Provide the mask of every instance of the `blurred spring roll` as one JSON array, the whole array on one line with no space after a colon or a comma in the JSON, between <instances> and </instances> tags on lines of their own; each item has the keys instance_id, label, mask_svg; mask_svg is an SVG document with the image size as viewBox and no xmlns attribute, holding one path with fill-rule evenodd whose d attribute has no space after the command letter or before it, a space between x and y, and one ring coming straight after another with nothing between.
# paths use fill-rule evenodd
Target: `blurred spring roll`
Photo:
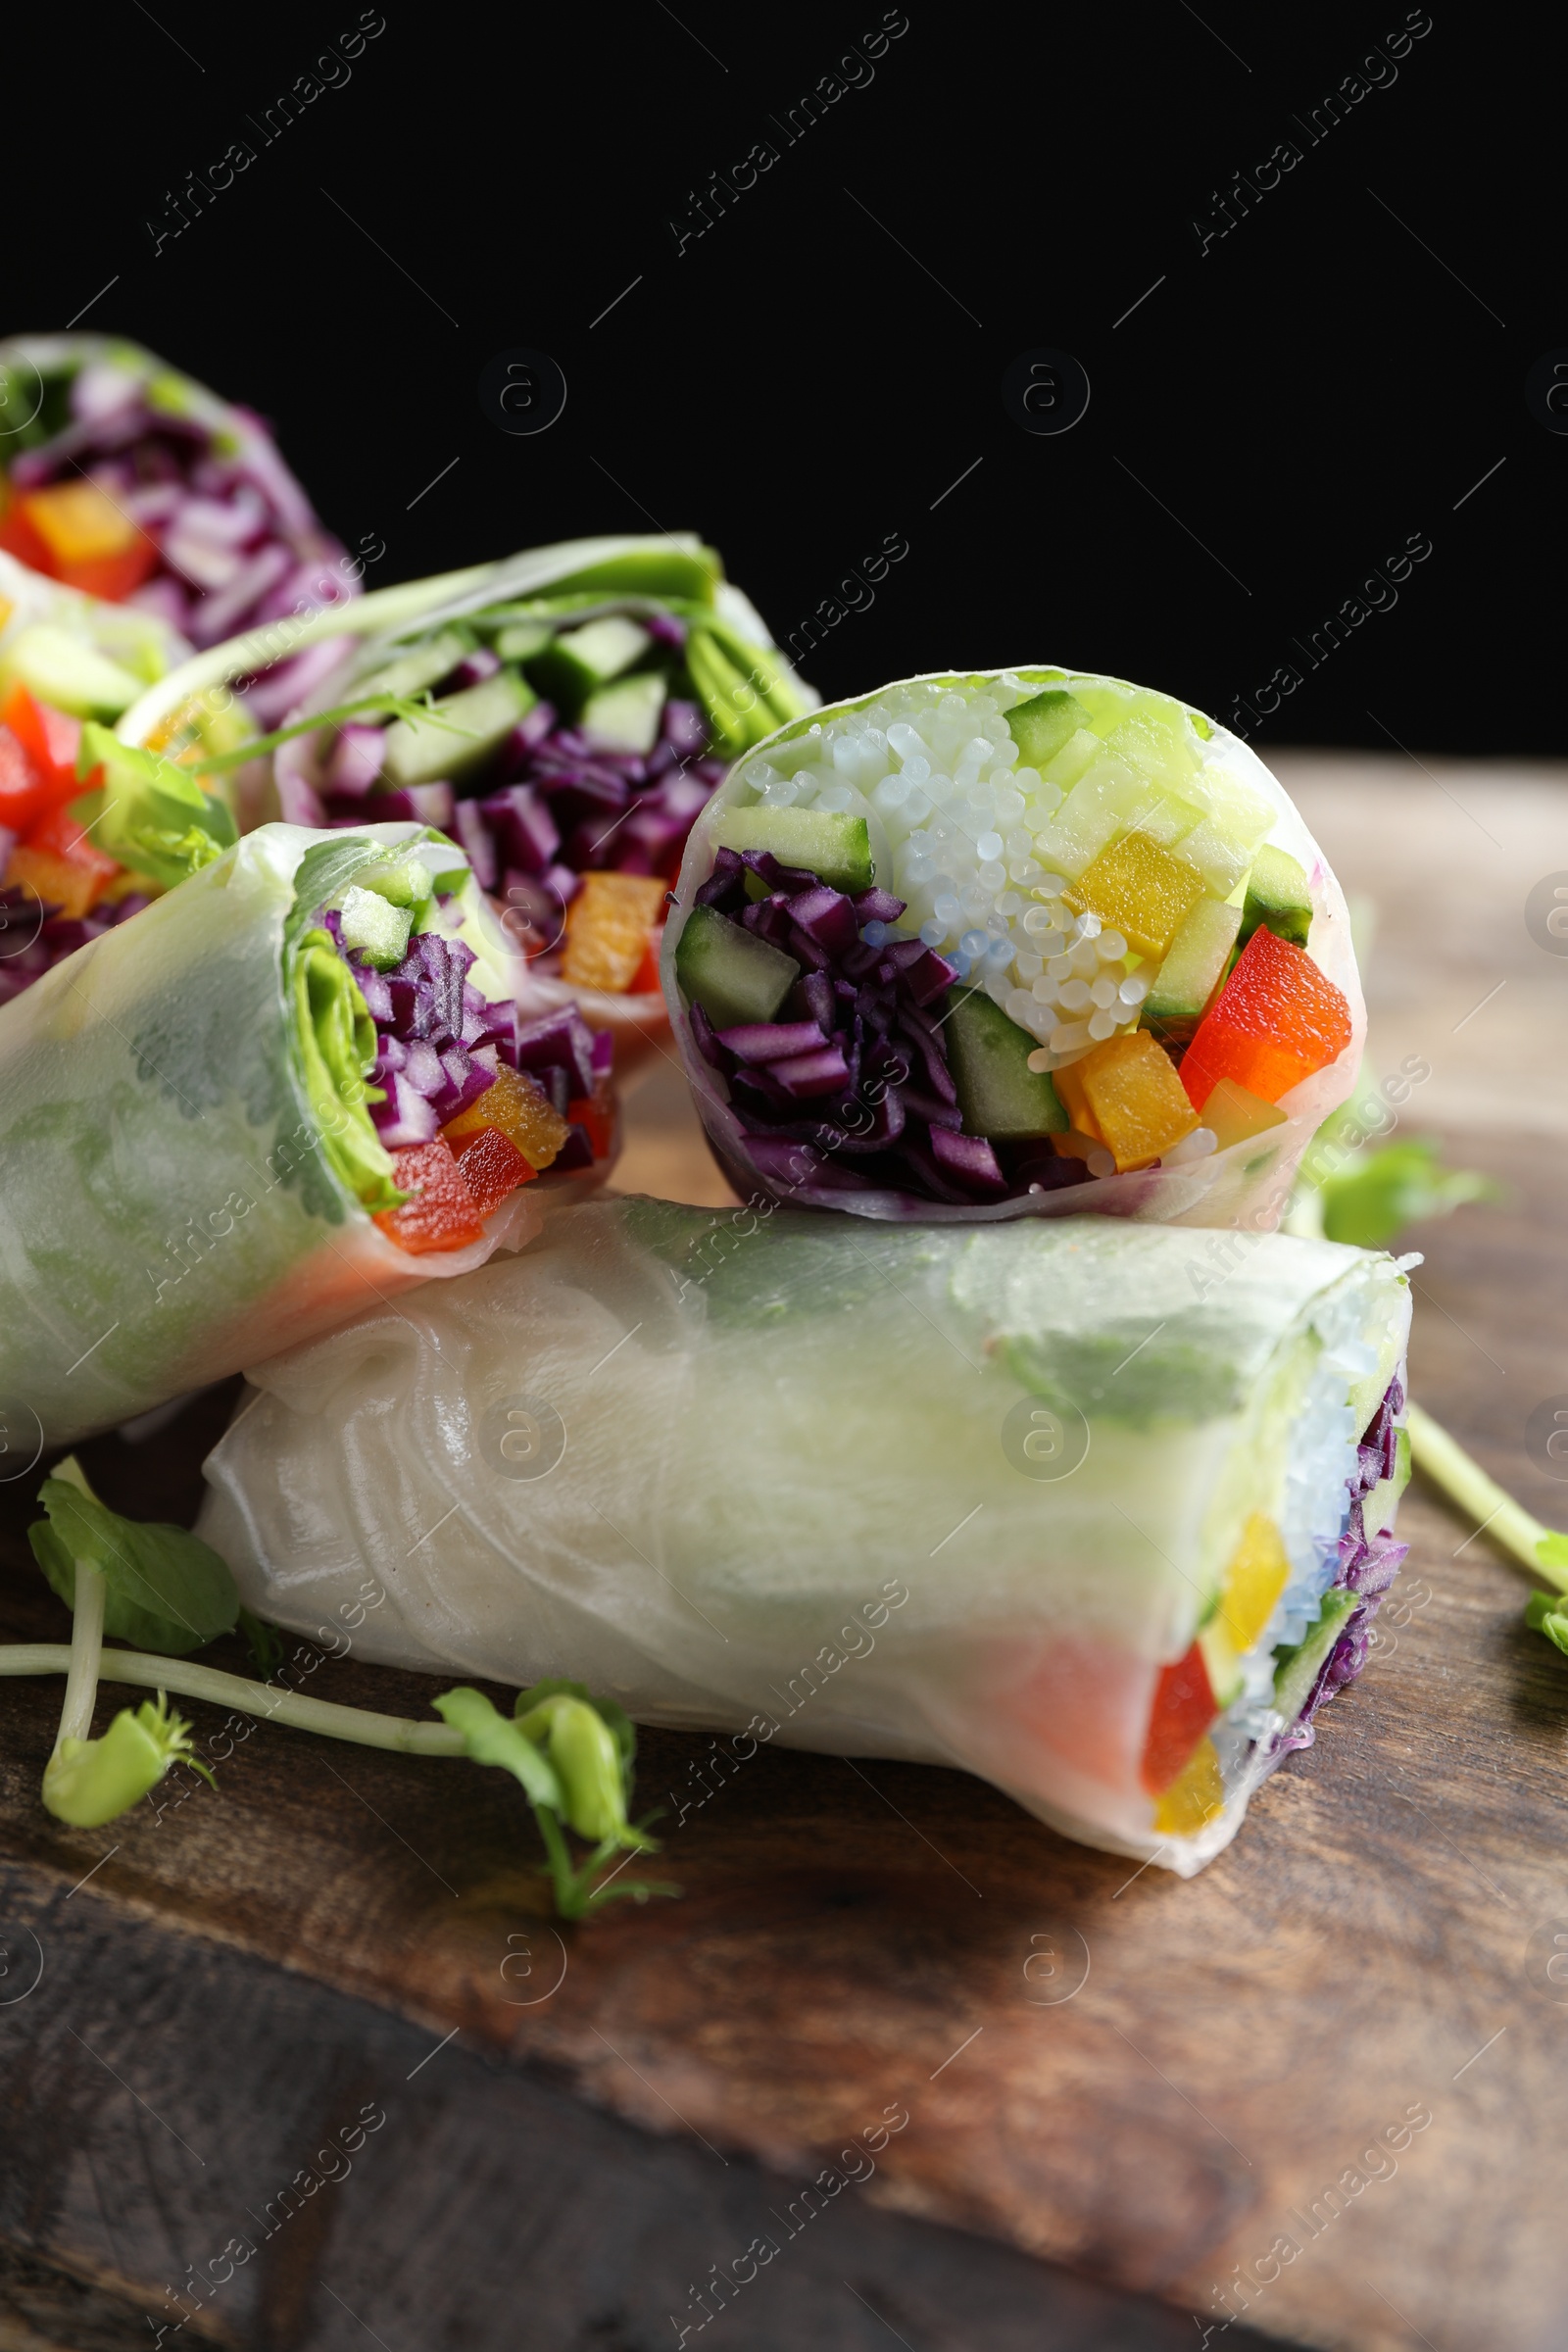
<instances>
[{"instance_id":1,"label":"blurred spring roll","mask_svg":"<svg viewBox=\"0 0 1568 2352\"><path fill-rule=\"evenodd\" d=\"M739 1192L881 1218L978 1219L1096 1212L1199 1224L1276 1223L1300 1152L1354 1082L1365 1018L1343 893L1283 789L1246 745L1184 704L1121 681L1048 668L916 679L789 724L737 766L694 826L663 943L663 976L678 1038L713 1151Z\"/></svg>"},{"instance_id":2,"label":"blurred spring roll","mask_svg":"<svg viewBox=\"0 0 1568 2352\"><path fill-rule=\"evenodd\" d=\"M362 567L322 526L263 420L130 341L87 332L20 335L0 342L0 545L35 570L108 600L129 602L204 647L277 616L347 601L357 594ZM301 662L276 675L258 699L255 715L262 726L308 689L314 664Z\"/></svg>"},{"instance_id":3,"label":"blurred spring roll","mask_svg":"<svg viewBox=\"0 0 1568 2352\"><path fill-rule=\"evenodd\" d=\"M290 1627L316 1626L372 1571L388 1596L361 1638L370 1658L513 1682L575 1671L644 1721L730 1732L739 1757L762 1741L955 1765L983 1776L1066 1835L1191 1875L1230 1840L1260 1779L1310 1733L1311 1711L1359 1669L1369 1620L1403 1552L1389 1533L1409 1458L1399 1428L1409 1286L1388 1256L1277 1236L1203 1236L1092 1219L917 1232L782 1211L760 1221L631 1200L564 1209L525 1252L267 1363L209 1464L202 1533L228 1558L249 1606Z\"/></svg>"},{"instance_id":4,"label":"blurred spring roll","mask_svg":"<svg viewBox=\"0 0 1568 2352\"><path fill-rule=\"evenodd\" d=\"M559 1015L525 1023L514 1002L516 960L458 849L422 827L393 823L329 837L275 824L222 849L225 813L182 774L147 757L141 801L118 776L111 825L139 825L197 870L149 906L70 956L0 1011L0 1381L12 1472L25 1465L27 1443L57 1445L137 1414L431 1276L465 1273L537 1227L532 1180L548 1169L602 1173L613 1144L612 1107L585 1023Z\"/></svg>"},{"instance_id":5,"label":"blurred spring roll","mask_svg":"<svg viewBox=\"0 0 1568 2352\"><path fill-rule=\"evenodd\" d=\"M646 1037L665 1028L657 958L668 893L690 827L733 760L815 701L792 673L749 602L723 576L719 557L690 535L578 541L514 556L453 587L435 580L418 612L419 583L400 591L386 626L376 598L345 612L312 647L322 656L336 643L342 657L292 716L322 712L321 727L277 748L270 812L292 822L343 827L380 816L415 816L456 833L529 964L529 1001L545 1006L573 1003L620 1040L622 1071ZM355 708L376 692L428 702L428 716ZM169 692L133 715L127 731L144 741L172 699ZM255 668L254 649L244 640L231 650L230 675ZM205 660L174 686L194 692L213 678Z\"/></svg>"},{"instance_id":6,"label":"blurred spring roll","mask_svg":"<svg viewBox=\"0 0 1568 2352\"><path fill-rule=\"evenodd\" d=\"M109 851L93 822L98 808L76 808L103 780L77 772L83 722L113 720L191 654L185 640L158 614L108 603L49 579L0 551L0 1003L18 994L76 948L138 909L163 884ZM197 753L226 751L241 738L245 724L235 713L213 710L190 732Z\"/></svg>"}]
</instances>

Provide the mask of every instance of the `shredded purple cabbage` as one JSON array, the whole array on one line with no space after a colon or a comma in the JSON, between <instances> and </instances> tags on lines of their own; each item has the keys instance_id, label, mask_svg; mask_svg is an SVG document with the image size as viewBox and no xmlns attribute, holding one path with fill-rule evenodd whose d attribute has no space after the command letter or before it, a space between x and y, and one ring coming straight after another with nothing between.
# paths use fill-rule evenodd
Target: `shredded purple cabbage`
<instances>
[{"instance_id":1,"label":"shredded purple cabbage","mask_svg":"<svg viewBox=\"0 0 1568 2352\"><path fill-rule=\"evenodd\" d=\"M561 943L566 907L591 869L675 878L690 829L725 773L724 761L710 756L708 722L697 704L669 697L663 708L661 740L647 756L608 748L579 728L561 725L551 704L537 702L512 731L491 761L457 793L445 782L406 790L380 786L383 728L358 721L335 730L328 752L303 738L279 751L274 767L284 818L318 827L354 827L373 818L410 817L450 833L466 851L478 883L507 906L510 928L526 954L544 954ZM501 666L494 653L483 647L468 655L431 690L438 698L478 682ZM639 623L655 635L663 616L642 613Z\"/></svg>"},{"instance_id":2,"label":"shredded purple cabbage","mask_svg":"<svg viewBox=\"0 0 1568 2352\"><path fill-rule=\"evenodd\" d=\"M1396 1463L1396 1417L1404 1408L1405 1392L1397 1376L1391 1384L1357 1447L1357 1469L1348 1484L1349 1502L1346 1528L1340 1542L1338 1570L1331 1589L1348 1590L1359 1595L1359 1605L1350 1613L1296 1722L1278 1736L1271 1748L1271 1757L1311 1746L1316 1739L1312 1721L1317 1710L1361 1674L1368 1654L1370 1627L1410 1547L1382 1532L1367 1533L1364 1526L1365 1500L1380 1483L1394 1475Z\"/></svg>"},{"instance_id":3,"label":"shredded purple cabbage","mask_svg":"<svg viewBox=\"0 0 1568 2352\"><path fill-rule=\"evenodd\" d=\"M97 906L82 918L69 917L59 908L44 905L40 923L40 902L19 887L0 888L0 1004L21 994L58 963L147 906L150 899L138 892ZM9 943L20 938L27 943L13 950Z\"/></svg>"},{"instance_id":4,"label":"shredded purple cabbage","mask_svg":"<svg viewBox=\"0 0 1568 2352\"><path fill-rule=\"evenodd\" d=\"M341 544L323 529L261 417L242 408L230 408L223 430L211 425L195 408L176 412L150 403L143 377L102 359L80 368L70 386L71 421L51 439L17 456L8 471L22 490L84 476L98 484L156 545L160 568L125 601L159 614L199 647L211 646L256 623L348 600L359 593L358 567L349 564ZM263 726L305 690L300 656L268 673L264 710L252 696L252 706Z\"/></svg>"},{"instance_id":5,"label":"shredded purple cabbage","mask_svg":"<svg viewBox=\"0 0 1568 2352\"><path fill-rule=\"evenodd\" d=\"M377 1054L370 1082L386 1096L369 1113L388 1151L427 1143L489 1089L501 1061L535 1082L564 1117L570 1103L593 1097L597 1082L609 1074L612 1042L607 1032L597 1037L571 1005L526 1020L514 1002L485 1000L466 978L475 955L465 943L427 931L413 938L405 960L390 972L372 968L342 944L340 915L329 909L318 916L357 981L377 1033ZM591 1167L595 1155L587 1127L573 1121L552 1170Z\"/></svg>"},{"instance_id":6,"label":"shredded purple cabbage","mask_svg":"<svg viewBox=\"0 0 1568 2352\"><path fill-rule=\"evenodd\" d=\"M852 898L824 884L813 871L783 866L770 853L722 850L694 900L793 956L804 968L776 1022L715 1032L700 1003L689 1009L696 1048L726 1082L730 1106L747 1133L752 1163L763 1177L796 1184L806 1180L846 1192L897 1187L928 1200L969 1205L1083 1183L1083 1167L1054 1153L1047 1137L1010 1145L965 1134L946 1053L942 1000L959 975L956 966L918 939L887 939L884 928L904 915L906 904L879 887ZM767 885L767 897L753 901L745 887L748 873Z\"/></svg>"}]
</instances>

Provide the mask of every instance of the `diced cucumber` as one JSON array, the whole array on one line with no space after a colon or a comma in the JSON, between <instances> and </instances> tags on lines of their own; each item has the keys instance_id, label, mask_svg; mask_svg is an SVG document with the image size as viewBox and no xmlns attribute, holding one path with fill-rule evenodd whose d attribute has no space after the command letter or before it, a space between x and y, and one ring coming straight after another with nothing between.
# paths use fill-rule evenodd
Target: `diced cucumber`
<instances>
[{"instance_id":1,"label":"diced cucumber","mask_svg":"<svg viewBox=\"0 0 1568 2352\"><path fill-rule=\"evenodd\" d=\"M1396 1506L1410 1479L1412 1462L1411 1444L1408 1428L1400 1427L1396 1430L1396 1468L1392 1478L1380 1481L1366 1499L1363 1512L1364 1525L1369 1532L1382 1533L1389 1527Z\"/></svg>"},{"instance_id":2,"label":"diced cucumber","mask_svg":"<svg viewBox=\"0 0 1568 2352\"><path fill-rule=\"evenodd\" d=\"M994 1140L1024 1139L1067 1131L1068 1119L1049 1073L1036 1073L1027 1068L1028 1057L1040 1042L1017 1025L983 992L952 992L944 1027L949 1066L956 1088L965 1132Z\"/></svg>"},{"instance_id":3,"label":"diced cucumber","mask_svg":"<svg viewBox=\"0 0 1568 2352\"><path fill-rule=\"evenodd\" d=\"M624 752L647 755L658 740L665 696L664 680L656 672L645 672L602 687L590 695L582 707L579 722L583 729L603 744Z\"/></svg>"},{"instance_id":4,"label":"diced cucumber","mask_svg":"<svg viewBox=\"0 0 1568 2352\"><path fill-rule=\"evenodd\" d=\"M469 634L448 629L424 645L411 648L352 688L352 698L383 693L408 699L438 683L473 649Z\"/></svg>"},{"instance_id":5,"label":"diced cucumber","mask_svg":"<svg viewBox=\"0 0 1568 2352\"><path fill-rule=\"evenodd\" d=\"M373 890L351 885L344 896L340 916L343 944L376 969L393 969L406 956L413 921L413 908L408 906L396 906Z\"/></svg>"},{"instance_id":6,"label":"diced cucumber","mask_svg":"<svg viewBox=\"0 0 1568 2352\"><path fill-rule=\"evenodd\" d=\"M1199 1633L1198 1640L1216 1706L1222 1711L1230 1706L1240 1694L1245 1680L1240 1660L1222 1609L1217 1609Z\"/></svg>"},{"instance_id":7,"label":"diced cucumber","mask_svg":"<svg viewBox=\"0 0 1568 2352\"><path fill-rule=\"evenodd\" d=\"M541 693L568 710L575 711L597 688L619 676L644 655L652 642L647 630L622 615L609 614L553 637L529 658L529 674Z\"/></svg>"},{"instance_id":8,"label":"diced cucumber","mask_svg":"<svg viewBox=\"0 0 1568 2352\"><path fill-rule=\"evenodd\" d=\"M1208 816L1182 839L1180 855L1200 871L1209 892L1218 899L1228 898L1246 873L1251 860L1250 851L1222 830L1212 816Z\"/></svg>"},{"instance_id":9,"label":"diced cucumber","mask_svg":"<svg viewBox=\"0 0 1568 2352\"><path fill-rule=\"evenodd\" d=\"M1257 928L1266 926L1279 937L1305 949L1314 913L1306 874L1299 862L1283 850L1265 843L1257 852L1249 877L1239 942L1244 946Z\"/></svg>"},{"instance_id":10,"label":"diced cucumber","mask_svg":"<svg viewBox=\"0 0 1568 2352\"><path fill-rule=\"evenodd\" d=\"M420 908L432 895L431 875L425 864L417 858L409 858L400 862L367 870L361 874L361 891L374 893L396 908Z\"/></svg>"},{"instance_id":11,"label":"diced cucumber","mask_svg":"<svg viewBox=\"0 0 1568 2352\"><path fill-rule=\"evenodd\" d=\"M741 852L769 852L785 865L814 872L826 885L855 896L872 887L874 876L866 819L846 813L813 808L756 806L746 808L725 808L712 835L714 846Z\"/></svg>"},{"instance_id":12,"label":"diced cucumber","mask_svg":"<svg viewBox=\"0 0 1568 2352\"><path fill-rule=\"evenodd\" d=\"M1210 897L1200 900L1177 930L1144 1005L1146 1021L1157 1030L1163 1023L1197 1022L1221 976L1236 941L1242 910Z\"/></svg>"},{"instance_id":13,"label":"diced cucumber","mask_svg":"<svg viewBox=\"0 0 1568 2352\"><path fill-rule=\"evenodd\" d=\"M1062 793L1069 793L1103 748L1099 737L1086 727L1080 726L1041 772L1046 781L1055 784Z\"/></svg>"},{"instance_id":14,"label":"diced cucumber","mask_svg":"<svg viewBox=\"0 0 1568 2352\"><path fill-rule=\"evenodd\" d=\"M1290 1724L1298 1715L1359 1596L1347 1589L1334 1588L1325 1594L1320 1614L1299 1644L1277 1651L1273 1706Z\"/></svg>"},{"instance_id":15,"label":"diced cucumber","mask_svg":"<svg viewBox=\"0 0 1568 2352\"><path fill-rule=\"evenodd\" d=\"M493 648L503 662L524 662L537 655L554 634L551 624L542 620L514 620L499 629L493 640Z\"/></svg>"},{"instance_id":16,"label":"diced cucumber","mask_svg":"<svg viewBox=\"0 0 1568 2352\"><path fill-rule=\"evenodd\" d=\"M442 780L455 781L489 759L535 701L533 693L514 672L504 669L432 705L428 717L398 721L386 731L383 775L389 784L406 789Z\"/></svg>"},{"instance_id":17,"label":"diced cucumber","mask_svg":"<svg viewBox=\"0 0 1568 2352\"><path fill-rule=\"evenodd\" d=\"M63 628L40 622L21 629L0 654L0 682L8 686L20 682L42 701L73 715L109 721L119 716L143 692L140 679Z\"/></svg>"},{"instance_id":18,"label":"diced cucumber","mask_svg":"<svg viewBox=\"0 0 1568 2352\"><path fill-rule=\"evenodd\" d=\"M1089 713L1071 692L1063 688L1049 688L1006 712L1006 723L1018 750L1019 763L1041 769L1060 751L1077 729L1089 727Z\"/></svg>"},{"instance_id":19,"label":"diced cucumber","mask_svg":"<svg viewBox=\"0 0 1568 2352\"><path fill-rule=\"evenodd\" d=\"M1147 785L1118 761L1104 760L1089 769L1064 802L1051 824L1036 834L1036 856L1075 882L1108 844L1139 821L1154 798Z\"/></svg>"},{"instance_id":20,"label":"diced cucumber","mask_svg":"<svg viewBox=\"0 0 1568 2352\"><path fill-rule=\"evenodd\" d=\"M700 1004L715 1029L772 1020L801 973L796 959L709 907L694 907L681 932L675 954L676 978L688 1001Z\"/></svg>"}]
</instances>

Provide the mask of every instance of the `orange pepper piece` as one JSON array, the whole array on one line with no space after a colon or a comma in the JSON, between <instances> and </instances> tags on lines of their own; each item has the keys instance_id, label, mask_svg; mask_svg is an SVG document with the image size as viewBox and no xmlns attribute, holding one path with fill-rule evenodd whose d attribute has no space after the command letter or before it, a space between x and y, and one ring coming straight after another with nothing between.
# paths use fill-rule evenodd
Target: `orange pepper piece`
<instances>
[{"instance_id":1,"label":"orange pepper piece","mask_svg":"<svg viewBox=\"0 0 1568 2352\"><path fill-rule=\"evenodd\" d=\"M668 886L662 877L595 870L584 875L581 888L567 910L563 975L569 985L619 994L627 993L642 970L650 950L651 936L659 926Z\"/></svg>"},{"instance_id":2,"label":"orange pepper piece","mask_svg":"<svg viewBox=\"0 0 1568 2352\"><path fill-rule=\"evenodd\" d=\"M16 501L21 522L45 552L42 568L54 577L90 594L118 602L130 594L155 569L159 555L154 543L106 492L89 479L73 479L21 495Z\"/></svg>"},{"instance_id":3,"label":"orange pepper piece","mask_svg":"<svg viewBox=\"0 0 1568 2352\"><path fill-rule=\"evenodd\" d=\"M1099 1045L1074 1067L1106 1148L1113 1153L1118 1172L1147 1166L1199 1126L1198 1115L1166 1052L1149 1031L1137 1030Z\"/></svg>"},{"instance_id":4,"label":"orange pepper piece","mask_svg":"<svg viewBox=\"0 0 1568 2352\"><path fill-rule=\"evenodd\" d=\"M81 919L91 908L101 894L101 884L89 867L52 852L24 844L12 851L5 872L6 887L16 886L73 919Z\"/></svg>"},{"instance_id":5,"label":"orange pepper piece","mask_svg":"<svg viewBox=\"0 0 1568 2352\"><path fill-rule=\"evenodd\" d=\"M475 1200L448 1144L439 1137L430 1143L393 1152L394 1182L412 1197L398 1208L376 1212L373 1221L388 1238L409 1253L419 1254L460 1249L481 1238L482 1220Z\"/></svg>"},{"instance_id":6,"label":"orange pepper piece","mask_svg":"<svg viewBox=\"0 0 1568 2352\"><path fill-rule=\"evenodd\" d=\"M567 1121L585 1128L596 1161L611 1156L613 1141L614 1119L613 1097L608 1080L600 1080L592 1098L578 1098L567 1102Z\"/></svg>"},{"instance_id":7,"label":"orange pepper piece","mask_svg":"<svg viewBox=\"0 0 1568 2352\"><path fill-rule=\"evenodd\" d=\"M444 1128L442 1132L455 1151L484 1130L496 1129L513 1144L535 1173L551 1165L566 1141L569 1123L562 1118L536 1082L504 1064L499 1067L494 1083L466 1110Z\"/></svg>"},{"instance_id":8,"label":"orange pepper piece","mask_svg":"<svg viewBox=\"0 0 1568 2352\"><path fill-rule=\"evenodd\" d=\"M1228 1077L1254 1096L1272 1104L1298 1083L1334 1061L1351 1041L1351 1018L1347 999L1301 949L1260 926L1245 948L1222 991L1200 1025L1182 1062L1180 1076L1190 1100L1200 1111L1219 1079Z\"/></svg>"}]
</instances>

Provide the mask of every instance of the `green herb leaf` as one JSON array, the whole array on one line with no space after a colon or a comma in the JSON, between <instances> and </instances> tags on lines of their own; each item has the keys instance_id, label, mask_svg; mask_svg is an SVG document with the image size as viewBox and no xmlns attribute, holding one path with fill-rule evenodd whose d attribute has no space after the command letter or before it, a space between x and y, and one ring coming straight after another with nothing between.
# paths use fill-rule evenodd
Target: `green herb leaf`
<instances>
[{"instance_id":1,"label":"green herb leaf","mask_svg":"<svg viewBox=\"0 0 1568 2352\"><path fill-rule=\"evenodd\" d=\"M105 1633L137 1648L178 1657L198 1649L234 1627L240 1604L230 1572L218 1553L190 1532L169 1524L135 1522L117 1513L62 1476L44 1481L38 1496L48 1517L31 1525L27 1534L35 1558L57 1595L74 1607L76 1559L84 1559L106 1579Z\"/></svg>"},{"instance_id":2,"label":"green herb leaf","mask_svg":"<svg viewBox=\"0 0 1568 2352\"><path fill-rule=\"evenodd\" d=\"M1525 1611L1526 1622L1530 1629L1543 1633L1563 1654L1568 1655L1568 1602L1561 1593L1538 1592L1532 1594Z\"/></svg>"},{"instance_id":3,"label":"green herb leaf","mask_svg":"<svg viewBox=\"0 0 1568 2352\"><path fill-rule=\"evenodd\" d=\"M215 859L238 838L234 818L222 800L203 791L191 770L149 751L122 743L109 729L90 720L82 727L76 774L84 779L101 767L104 779L99 813L88 828L95 844L126 867L171 888Z\"/></svg>"},{"instance_id":4,"label":"green herb leaf","mask_svg":"<svg viewBox=\"0 0 1568 2352\"><path fill-rule=\"evenodd\" d=\"M43 1775L42 1793L45 1806L57 1818L74 1827L98 1828L130 1808L158 1783L175 1760L184 1760L211 1782L211 1770L190 1753L189 1723L169 1711L165 1692L159 1691L158 1700L119 1712L102 1738L94 1740L64 1739Z\"/></svg>"},{"instance_id":5,"label":"green herb leaf","mask_svg":"<svg viewBox=\"0 0 1568 2352\"><path fill-rule=\"evenodd\" d=\"M564 1793L554 1765L514 1721L502 1716L489 1699L470 1687L460 1687L433 1699L435 1710L464 1737L469 1757L476 1762L509 1771L517 1779L532 1804L564 1813Z\"/></svg>"},{"instance_id":6,"label":"green herb leaf","mask_svg":"<svg viewBox=\"0 0 1568 2352\"><path fill-rule=\"evenodd\" d=\"M255 1667L264 1681L269 1680L282 1663L284 1655L284 1643L277 1629L243 1606L238 1610L237 1627L245 1639Z\"/></svg>"},{"instance_id":7,"label":"green herb leaf","mask_svg":"<svg viewBox=\"0 0 1568 2352\"><path fill-rule=\"evenodd\" d=\"M1466 1202L1499 1200L1502 1192L1492 1180L1477 1171L1447 1168L1442 1165L1438 1144L1429 1139L1413 1139L1376 1149L1345 1173L1328 1177L1321 1186L1323 1231L1330 1240L1366 1248L1383 1248L1410 1225L1445 1215Z\"/></svg>"},{"instance_id":8,"label":"green herb leaf","mask_svg":"<svg viewBox=\"0 0 1568 2352\"><path fill-rule=\"evenodd\" d=\"M197 773L216 773L238 768L290 741L324 727L339 727L346 721L371 713L443 726L454 734L466 736L471 733L434 708L428 693L416 700L380 690L308 717L270 734L250 740L225 752L208 755L192 763Z\"/></svg>"}]
</instances>

